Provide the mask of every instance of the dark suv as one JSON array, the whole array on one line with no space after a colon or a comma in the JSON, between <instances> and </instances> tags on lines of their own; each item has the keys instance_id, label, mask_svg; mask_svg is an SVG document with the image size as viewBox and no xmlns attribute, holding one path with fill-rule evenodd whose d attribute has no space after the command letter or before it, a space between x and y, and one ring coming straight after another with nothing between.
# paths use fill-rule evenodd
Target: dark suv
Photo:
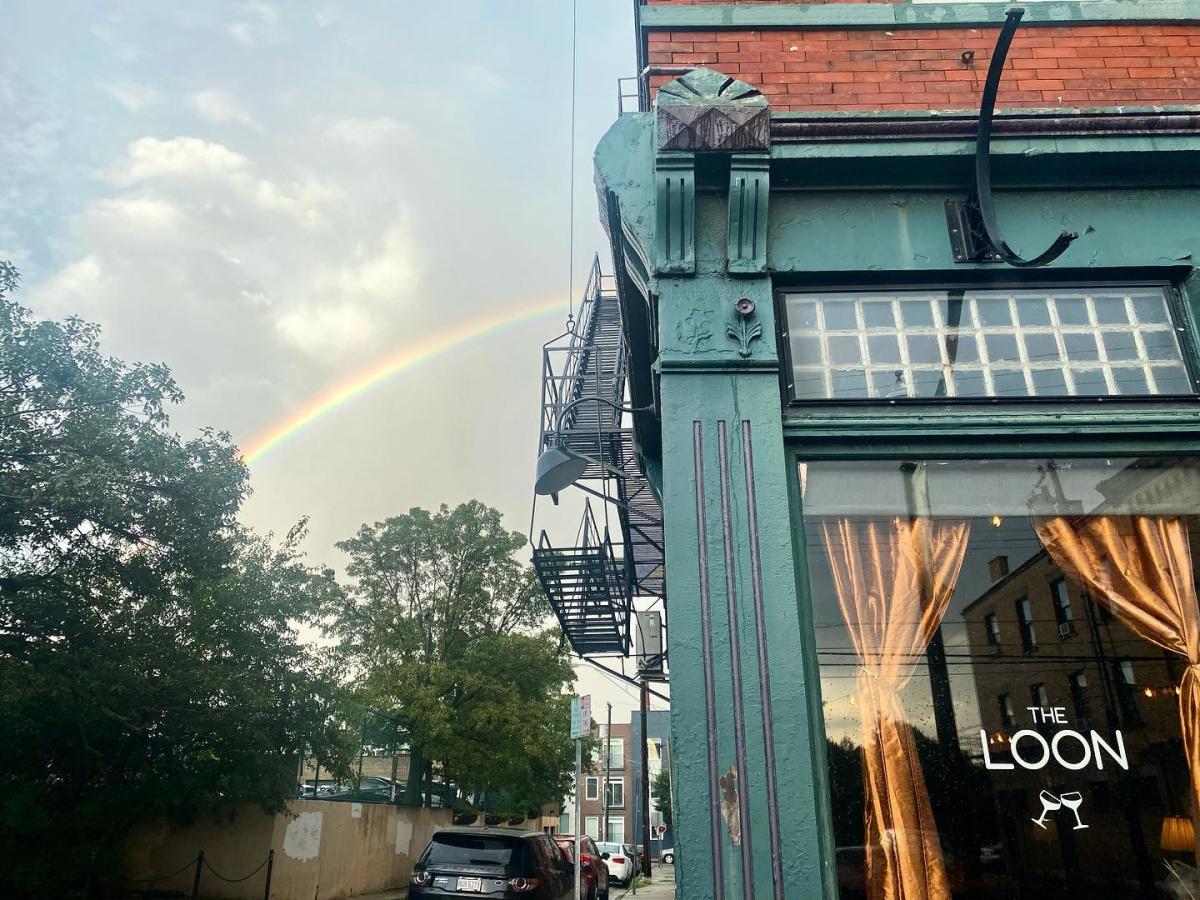
<instances>
[{"instance_id":1,"label":"dark suv","mask_svg":"<svg viewBox=\"0 0 1200 900\"><path fill-rule=\"evenodd\" d=\"M566 900L573 897L572 885L573 871L551 837L543 833L500 828L456 827L437 831L415 865L410 880L409 899L460 897L520 898L524 900Z\"/></svg>"}]
</instances>

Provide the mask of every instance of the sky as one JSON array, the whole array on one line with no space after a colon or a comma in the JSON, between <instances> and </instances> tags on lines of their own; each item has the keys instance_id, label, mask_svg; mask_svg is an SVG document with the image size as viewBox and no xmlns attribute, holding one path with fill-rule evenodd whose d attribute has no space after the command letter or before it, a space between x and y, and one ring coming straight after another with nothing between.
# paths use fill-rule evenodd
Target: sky
<instances>
[{"instance_id":1,"label":"sky","mask_svg":"<svg viewBox=\"0 0 1200 900\"><path fill-rule=\"evenodd\" d=\"M283 535L302 516L310 516L309 560L341 567L334 544L367 523L409 510L477 498L501 510L510 529L528 529L536 444L541 344L562 331L568 307L571 136L572 4L568 0L332 2L117 2L8 3L0 68L0 259L12 260L24 274L19 300L45 318L75 315L102 324L106 350L127 360L167 363L188 398L171 419L185 436L206 425L230 432L240 447L257 449L322 397L396 361L418 358L251 459L252 494L241 517L257 530ZM578 294L595 251L609 269L593 183L591 151L616 116L617 78L636 74L629 0L577 0L574 294ZM636 704L636 694L593 672L581 672L580 688L614 704L617 716ZM545 520L565 539L573 529L562 512Z\"/></svg>"}]
</instances>

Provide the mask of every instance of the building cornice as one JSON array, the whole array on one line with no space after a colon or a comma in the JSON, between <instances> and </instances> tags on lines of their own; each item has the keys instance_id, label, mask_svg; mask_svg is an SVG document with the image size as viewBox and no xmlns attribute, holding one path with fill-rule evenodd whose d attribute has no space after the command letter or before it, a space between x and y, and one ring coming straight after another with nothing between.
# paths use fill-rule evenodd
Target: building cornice
<instances>
[{"instance_id":1,"label":"building cornice","mask_svg":"<svg viewBox=\"0 0 1200 900\"><path fill-rule=\"evenodd\" d=\"M974 140L978 127L978 113L975 109L945 112L907 111L872 113L785 113L772 115L769 128L773 145L788 144L874 140ZM1172 107L1128 107L1104 109L1065 109L1009 110L997 114L993 122L993 134L1001 138L1078 137L1200 137L1200 106Z\"/></svg>"},{"instance_id":2,"label":"building cornice","mask_svg":"<svg viewBox=\"0 0 1200 900\"><path fill-rule=\"evenodd\" d=\"M639 23L642 30L759 29L854 29L957 27L1000 27L1012 3L952 3L707 4L641 5ZM1032 3L1026 7L1025 25L1080 25L1122 23L1200 23L1200 4L1192 0L1082 0L1078 2Z\"/></svg>"}]
</instances>

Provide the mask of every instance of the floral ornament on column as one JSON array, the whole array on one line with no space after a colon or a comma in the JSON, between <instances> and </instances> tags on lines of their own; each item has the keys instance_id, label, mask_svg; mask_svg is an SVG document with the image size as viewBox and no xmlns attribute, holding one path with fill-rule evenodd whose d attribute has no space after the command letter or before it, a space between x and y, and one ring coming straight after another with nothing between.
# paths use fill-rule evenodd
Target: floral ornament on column
<instances>
[{"instance_id":1,"label":"floral ornament on column","mask_svg":"<svg viewBox=\"0 0 1200 900\"><path fill-rule=\"evenodd\" d=\"M738 354L744 358L751 355L751 343L756 339L761 338L762 332L761 323L752 320L755 315L756 305L750 298L741 298L734 303L734 310L738 317L735 323L727 323L727 335L738 342Z\"/></svg>"}]
</instances>

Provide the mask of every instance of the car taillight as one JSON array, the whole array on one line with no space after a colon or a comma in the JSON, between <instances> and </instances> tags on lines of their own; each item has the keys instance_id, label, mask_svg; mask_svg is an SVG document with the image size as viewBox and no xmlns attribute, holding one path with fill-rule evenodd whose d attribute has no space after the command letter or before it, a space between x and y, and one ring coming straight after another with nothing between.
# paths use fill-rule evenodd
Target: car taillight
<instances>
[{"instance_id":1,"label":"car taillight","mask_svg":"<svg viewBox=\"0 0 1200 900\"><path fill-rule=\"evenodd\" d=\"M612 861L616 864L622 864L625 862L625 858L620 856L612 857Z\"/></svg>"},{"instance_id":2,"label":"car taillight","mask_svg":"<svg viewBox=\"0 0 1200 900\"><path fill-rule=\"evenodd\" d=\"M430 872L423 870L418 870L414 869L410 877L411 884L418 886L424 886L430 883L432 876Z\"/></svg>"},{"instance_id":3,"label":"car taillight","mask_svg":"<svg viewBox=\"0 0 1200 900\"><path fill-rule=\"evenodd\" d=\"M518 877L510 880L509 885L513 891L520 893L533 891L538 887L539 881L535 878L530 878Z\"/></svg>"}]
</instances>

